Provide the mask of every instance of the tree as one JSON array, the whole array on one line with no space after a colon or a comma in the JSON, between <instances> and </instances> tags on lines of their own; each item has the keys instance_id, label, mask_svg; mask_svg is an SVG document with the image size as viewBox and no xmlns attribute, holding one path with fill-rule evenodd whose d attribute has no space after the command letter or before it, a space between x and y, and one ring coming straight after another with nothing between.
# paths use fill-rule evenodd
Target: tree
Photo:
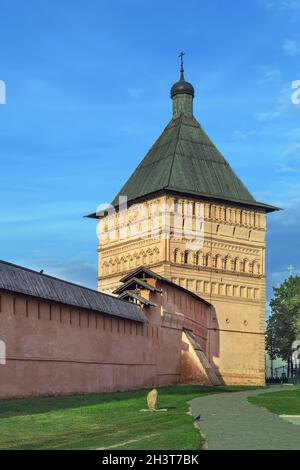
<instances>
[{"instance_id":1,"label":"tree","mask_svg":"<svg viewBox=\"0 0 300 470\"><path fill-rule=\"evenodd\" d=\"M268 321L266 339L266 348L272 361L278 357L288 362L288 378L290 374L291 354L292 343L300 336L300 276L291 276L278 287L273 288L274 296L270 303L272 313Z\"/></svg>"}]
</instances>

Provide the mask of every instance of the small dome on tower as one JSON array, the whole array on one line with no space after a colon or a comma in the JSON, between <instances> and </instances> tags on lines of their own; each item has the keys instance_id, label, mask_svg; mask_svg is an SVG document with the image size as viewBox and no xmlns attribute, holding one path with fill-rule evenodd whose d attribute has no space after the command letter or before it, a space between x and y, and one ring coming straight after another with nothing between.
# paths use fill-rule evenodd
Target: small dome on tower
<instances>
[{"instance_id":1,"label":"small dome on tower","mask_svg":"<svg viewBox=\"0 0 300 470\"><path fill-rule=\"evenodd\" d=\"M190 95L194 98L194 87L189 82L185 81L184 75L183 60L183 56L186 54L182 52L179 56L181 59L180 80L172 86L171 91L171 97L172 99L175 95L182 94L186 94Z\"/></svg>"},{"instance_id":2,"label":"small dome on tower","mask_svg":"<svg viewBox=\"0 0 300 470\"><path fill-rule=\"evenodd\" d=\"M171 98L173 98L173 96L180 94L188 94L193 96L194 98L194 87L188 82L183 79L173 85L171 89Z\"/></svg>"}]
</instances>

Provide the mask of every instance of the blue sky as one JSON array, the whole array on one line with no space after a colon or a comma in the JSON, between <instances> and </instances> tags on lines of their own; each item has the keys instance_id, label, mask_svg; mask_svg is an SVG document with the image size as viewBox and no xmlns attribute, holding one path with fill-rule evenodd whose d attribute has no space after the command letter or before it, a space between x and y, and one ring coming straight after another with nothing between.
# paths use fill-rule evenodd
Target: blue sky
<instances>
[{"instance_id":1,"label":"blue sky","mask_svg":"<svg viewBox=\"0 0 300 470\"><path fill-rule=\"evenodd\" d=\"M286 277L288 264L292 263L300 275L300 180L300 107L291 103L292 81L300 79L300 0L200 0L143 2L139 0L33 0L27 1L1 0L0 59L0 79L7 83L7 105L0 105L0 234L1 258L96 288L97 263L95 222L81 216L95 210L99 203L110 202L171 118L170 86L178 79L178 51L185 50L186 77L196 89L195 115L234 169L257 199L282 207L285 211L269 215L268 250L268 298L272 287Z\"/></svg>"}]
</instances>

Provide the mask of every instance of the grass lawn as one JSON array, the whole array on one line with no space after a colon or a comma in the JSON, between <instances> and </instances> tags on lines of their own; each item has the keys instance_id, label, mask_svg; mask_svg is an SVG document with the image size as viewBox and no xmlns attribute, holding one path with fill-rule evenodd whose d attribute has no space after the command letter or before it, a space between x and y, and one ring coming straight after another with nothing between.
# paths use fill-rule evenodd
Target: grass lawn
<instances>
[{"instance_id":1,"label":"grass lawn","mask_svg":"<svg viewBox=\"0 0 300 470\"><path fill-rule=\"evenodd\" d=\"M300 415L300 388L292 390L287 388L286 390L274 392L266 393L256 396L247 398L249 402L255 405L267 408L270 412L280 415Z\"/></svg>"},{"instance_id":2,"label":"grass lawn","mask_svg":"<svg viewBox=\"0 0 300 470\"><path fill-rule=\"evenodd\" d=\"M0 449L94 449L111 447L115 449L176 450L199 449L201 445L201 439L199 431L193 426L193 419L188 413L188 401L203 394L238 391L252 388L250 387L221 387L215 388L196 386L180 386L159 389L159 404L161 408L168 408L167 412L152 413L139 411L146 408L146 391L59 397L6 400L0 401Z\"/></svg>"}]
</instances>

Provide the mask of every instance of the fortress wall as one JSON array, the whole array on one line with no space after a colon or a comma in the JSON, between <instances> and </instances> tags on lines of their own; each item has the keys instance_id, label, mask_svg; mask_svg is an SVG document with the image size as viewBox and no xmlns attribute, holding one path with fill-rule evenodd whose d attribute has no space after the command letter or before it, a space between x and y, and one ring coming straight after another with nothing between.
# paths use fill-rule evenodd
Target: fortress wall
<instances>
[{"instance_id":1,"label":"fortress wall","mask_svg":"<svg viewBox=\"0 0 300 470\"><path fill-rule=\"evenodd\" d=\"M0 339L6 343L6 365L0 365L0 398L47 395L88 393L120 391L176 383L180 366L180 349L176 355L175 341L179 332L174 331L173 335L166 335L157 325L143 324L69 306L35 299L25 296L0 292Z\"/></svg>"},{"instance_id":2,"label":"fortress wall","mask_svg":"<svg viewBox=\"0 0 300 470\"><path fill-rule=\"evenodd\" d=\"M157 282L157 287L163 290L162 303L163 310L169 312L173 312L182 316L182 327L192 331L201 345L206 355L207 353L208 327L210 320L210 308L202 299L198 299L188 293L178 289L176 285L167 285L163 282Z\"/></svg>"}]
</instances>

